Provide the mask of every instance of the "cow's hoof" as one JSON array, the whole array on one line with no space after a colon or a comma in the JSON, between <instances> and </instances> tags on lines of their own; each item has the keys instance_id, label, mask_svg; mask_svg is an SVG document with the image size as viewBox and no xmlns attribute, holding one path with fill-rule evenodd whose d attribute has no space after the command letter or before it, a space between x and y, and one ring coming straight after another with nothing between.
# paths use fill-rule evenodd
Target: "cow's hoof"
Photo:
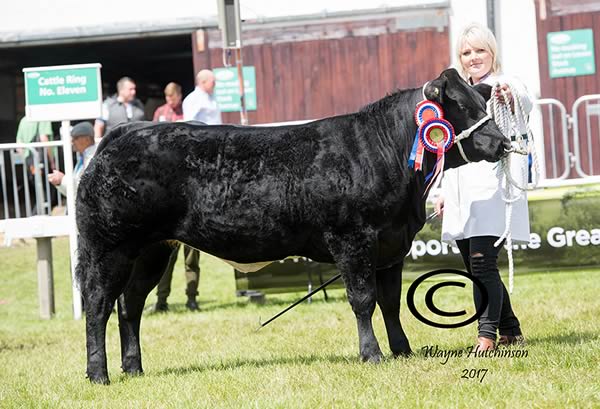
<instances>
[{"instance_id":1,"label":"cow's hoof","mask_svg":"<svg viewBox=\"0 0 600 409\"><path fill-rule=\"evenodd\" d=\"M108 377L109 376L100 376L88 375L88 380L89 378L90 383L95 384L110 385L110 381Z\"/></svg>"},{"instance_id":2,"label":"cow's hoof","mask_svg":"<svg viewBox=\"0 0 600 409\"><path fill-rule=\"evenodd\" d=\"M362 361L364 362L376 364L380 363L383 359L383 354L380 352L376 353L368 354L361 354Z\"/></svg>"},{"instance_id":3,"label":"cow's hoof","mask_svg":"<svg viewBox=\"0 0 600 409\"><path fill-rule=\"evenodd\" d=\"M392 349L393 356L396 358L401 357L408 357L412 355L413 353L407 340L406 342L400 343L394 347Z\"/></svg>"},{"instance_id":4,"label":"cow's hoof","mask_svg":"<svg viewBox=\"0 0 600 409\"><path fill-rule=\"evenodd\" d=\"M143 370L139 369L137 370L125 370L123 371L125 375L132 377L142 376L144 374Z\"/></svg>"},{"instance_id":5,"label":"cow's hoof","mask_svg":"<svg viewBox=\"0 0 600 409\"><path fill-rule=\"evenodd\" d=\"M411 349L407 349L409 350L403 351L393 352L393 357L396 358L407 358L412 356L413 354L412 350Z\"/></svg>"}]
</instances>

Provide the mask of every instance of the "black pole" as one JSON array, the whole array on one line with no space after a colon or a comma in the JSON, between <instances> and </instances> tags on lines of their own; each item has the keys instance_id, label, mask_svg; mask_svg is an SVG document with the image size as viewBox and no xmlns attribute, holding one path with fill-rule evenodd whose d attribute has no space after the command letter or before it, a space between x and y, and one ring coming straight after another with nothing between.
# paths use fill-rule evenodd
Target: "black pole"
<instances>
[{"instance_id":1,"label":"black pole","mask_svg":"<svg viewBox=\"0 0 600 409\"><path fill-rule=\"evenodd\" d=\"M264 323L260 323L259 329L265 326L297 305L309 298L316 293L341 277L341 274L337 274L337 275L333 277L314 290L309 293L305 296L288 307L274 316Z\"/></svg>"}]
</instances>

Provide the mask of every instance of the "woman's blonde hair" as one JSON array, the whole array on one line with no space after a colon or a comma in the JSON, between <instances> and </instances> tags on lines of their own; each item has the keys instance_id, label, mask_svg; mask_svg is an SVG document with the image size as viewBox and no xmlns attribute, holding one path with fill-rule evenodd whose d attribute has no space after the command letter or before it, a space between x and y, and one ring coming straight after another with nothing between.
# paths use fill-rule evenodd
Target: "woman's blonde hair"
<instances>
[{"instance_id":1,"label":"woman's blonde hair","mask_svg":"<svg viewBox=\"0 0 600 409\"><path fill-rule=\"evenodd\" d=\"M471 23L465 27L457 39L455 50L457 59L458 72L466 79L469 77L467 71L465 70L461 61L461 53L463 48L468 42L472 47L484 49L491 54L492 60L491 73L499 73L501 69L497 51L497 43L494 35L488 28L477 23Z\"/></svg>"}]
</instances>

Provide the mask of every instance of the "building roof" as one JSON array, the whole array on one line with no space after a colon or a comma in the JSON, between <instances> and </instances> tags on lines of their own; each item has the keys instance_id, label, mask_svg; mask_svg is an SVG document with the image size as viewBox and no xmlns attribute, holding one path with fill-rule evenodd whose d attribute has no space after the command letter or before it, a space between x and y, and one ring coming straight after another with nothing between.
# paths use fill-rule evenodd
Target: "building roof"
<instances>
[{"instance_id":1,"label":"building roof","mask_svg":"<svg viewBox=\"0 0 600 409\"><path fill-rule=\"evenodd\" d=\"M184 0L170 0L167 7L149 7L148 2L140 0L106 0L91 7L89 2L78 0L21 0L4 7L0 17L0 48L93 40L187 33L200 28L216 27L218 23L217 0L204 0L192 2ZM369 13L384 13L407 9L439 7L447 7L450 0L380 0L374 4L361 0L306 0L294 2L283 2L279 0L240 0L242 18L246 27L278 22L318 20L338 16Z\"/></svg>"}]
</instances>

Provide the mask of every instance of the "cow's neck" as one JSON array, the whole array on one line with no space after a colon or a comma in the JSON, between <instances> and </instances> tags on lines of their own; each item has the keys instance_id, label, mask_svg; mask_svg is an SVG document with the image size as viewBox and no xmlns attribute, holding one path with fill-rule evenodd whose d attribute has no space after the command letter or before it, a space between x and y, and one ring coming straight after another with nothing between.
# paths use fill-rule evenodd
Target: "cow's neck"
<instances>
[{"instance_id":1,"label":"cow's neck","mask_svg":"<svg viewBox=\"0 0 600 409\"><path fill-rule=\"evenodd\" d=\"M397 126L388 126L387 130L398 130L388 136L388 140L393 142L393 147L398 153L402 161L401 168L407 163L416 136L417 126L414 120L414 115L417 104L423 100L422 87L417 89L403 90L387 96L380 101L382 106L386 108L380 111L382 116L387 123L394 124ZM420 172L414 172L410 171L411 176L423 182L425 175L428 175L433 169L437 158L435 154L425 150L422 171ZM424 184L419 183L423 190L424 192Z\"/></svg>"}]
</instances>

